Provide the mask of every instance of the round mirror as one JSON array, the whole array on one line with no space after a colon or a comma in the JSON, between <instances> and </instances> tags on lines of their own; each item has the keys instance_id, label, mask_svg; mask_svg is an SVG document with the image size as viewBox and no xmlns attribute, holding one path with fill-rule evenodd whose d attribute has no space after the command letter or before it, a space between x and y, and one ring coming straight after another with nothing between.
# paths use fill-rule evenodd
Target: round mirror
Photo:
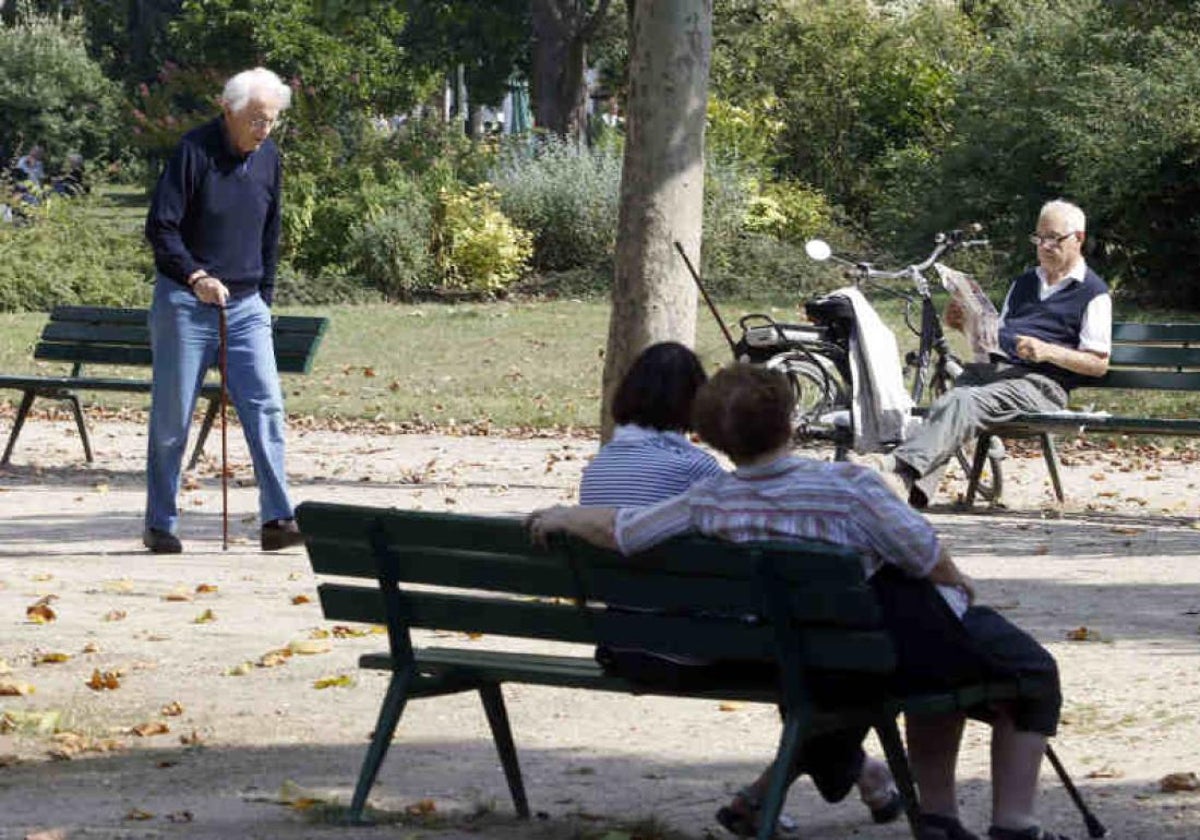
<instances>
[{"instance_id":1,"label":"round mirror","mask_svg":"<svg viewBox=\"0 0 1200 840\"><path fill-rule=\"evenodd\" d=\"M823 240L817 239L813 239L805 242L805 251L810 258L816 261L825 261L830 257L832 252L830 246Z\"/></svg>"}]
</instances>

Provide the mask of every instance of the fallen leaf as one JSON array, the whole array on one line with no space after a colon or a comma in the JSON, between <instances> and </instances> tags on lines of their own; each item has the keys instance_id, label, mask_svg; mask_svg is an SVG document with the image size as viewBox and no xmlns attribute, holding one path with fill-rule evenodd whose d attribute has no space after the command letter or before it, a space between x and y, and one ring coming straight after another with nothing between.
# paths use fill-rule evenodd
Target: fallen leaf
<instances>
[{"instance_id":1,"label":"fallen leaf","mask_svg":"<svg viewBox=\"0 0 1200 840\"><path fill-rule=\"evenodd\" d=\"M180 735L179 739L181 744L187 746L199 746L204 742L204 738L194 729L190 734Z\"/></svg>"},{"instance_id":2,"label":"fallen leaf","mask_svg":"<svg viewBox=\"0 0 1200 840\"><path fill-rule=\"evenodd\" d=\"M718 710L724 712L731 712L740 710L742 708L743 704L739 702L726 701L720 703L718 706Z\"/></svg>"},{"instance_id":3,"label":"fallen leaf","mask_svg":"<svg viewBox=\"0 0 1200 840\"><path fill-rule=\"evenodd\" d=\"M194 820L194 816L192 812L187 810L175 812L166 815L165 819L172 823L189 823Z\"/></svg>"},{"instance_id":4,"label":"fallen leaf","mask_svg":"<svg viewBox=\"0 0 1200 840\"><path fill-rule=\"evenodd\" d=\"M285 664L293 655L291 650L287 648L282 648L266 652L257 662L258 667L267 668L280 666Z\"/></svg>"},{"instance_id":5,"label":"fallen leaf","mask_svg":"<svg viewBox=\"0 0 1200 840\"><path fill-rule=\"evenodd\" d=\"M183 587L178 587L163 596L163 600L174 602L185 602L193 600L191 594L186 591Z\"/></svg>"},{"instance_id":6,"label":"fallen leaf","mask_svg":"<svg viewBox=\"0 0 1200 840\"><path fill-rule=\"evenodd\" d=\"M154 814L138 808L133 808L125 815L124 819L128 821L144 821L154 819Z\"/></svg>"},{"instance_id":7,"label":"fallen leaf","mask_svg":"<svg viewBox=\"0 0 1200 840\"><path fill-rule=\"evenodd\" d=\"M1088 628L1084 625L1066 632L1066 639L1070 641L1102 641L1102 637L1098 631Z\"/></svg>"},{"instance_id":8,"label":"fallen leaf","mask_svg":"<svg viewBox=\"0 0 1200 840\"><path fill-rule=\"evenodd\" d=\"M1167 793L1195 791L1200 789L1200 780L1195 772L1175 772L1164 776L1160 781L1160 790Z\"/></svg>"},{"instance_id":9,"label":"fallen leaf","mask_svg":"<svg viewBox=\"0 0 1200 840\"><path fill-rule=\"evenodd\" d=\"M102 617L102 621L110 622L123 621L127 616L126 611L120 610L111 610Z\"/></svg>"},{"instance_id":10,"label":"fallen leaf","mask_svg":"<svg viewBox=\"0 0 1200 840\"><path fill-rule=\"evenodd\" d=\"M88 687L96 691L107 690L114 690L120 687L120 678L117 672L95 669L92 676L86 683Z\"/></svg>"},{"instance_id":11,"label":"fallen leaf","mask_svg":"<svg viewBox=\"0 0 1200 840\"><path fill-rule=\"evenodd\" d=\"M177 701L173 701L161 708L160 713L164 716L178 716L183 714L184 710L183 706Z\"/></svg>"},{"instance_id":12,"label":"fallen leaf","mask_svg":"<svg viewBox=\"0 0 1200 840\"><path fill-rule=\"evenodd\" d=\"M412 816L425 816L436 812L436 804L433 799L425 798L405 807L405 814Z\"/></svg>"},{"instance_id":13,"label":"fallen leaf","mask_svg":"<svg viewBox=\"0 0 1200 840\"><path fill-rule=\"evenodd\" d=\"M61 718L61 712L57 710L33 711L25 711L13 709L5 712L0 718L0 733L18 731L24 731L44 735L53 734L57 727Z\"/></svg>"},{"instance_id":14,"label":"fallen leaf","mask_svg":"<svg viewBox=\"0 0 1200 840\"><path fill-rule=\"evenodd\" d=\"M81 650L81 653L88 654L95 653L99 651L99 646L94 642L87 642Z\"/></svg>"},{"instance_id":15,"label":"fallen leaf","mask_svg":"<svg viewBox=\"0 0 1200 840\"><path fill-rule=\"evenodd\" d=\"M295 640L289 644L289 648L294 654L301 655L314 655L327 653L332 650L332 645L327 639L310 639L308 640Z\"/></svg>"},{"instance_id":16,"label":"fallen leaf","mask_svg":"<svg viewBox=\"0 0 1200 840\"><path fill-rule=\"evenodd\" d=\"M218 592L218 585L203 583L197 586L195 590L196 594L212 594Z\"/></svg>"},{"instance_id":17,"label":"fallen leaf","mask_svg":"<svg viewBox=\"0 0 1200 840\"><path fill-rule=\"evenodd\" d=\"M314 628L309 635L309 639L325 639L329 638L331 634L330 631L322 628Z\"/></svg>"},{"instance_id":18,"label":"fallen leaf","mask_svg":"<svg viewBox=\"0 0 1200 840\"><path fill-rule=\"evenodd\" d=\"M112 594L126 594L132 592L134 588L133 582L128 579L121 579L119 580L107 581L102 584L103 591Z\"/></svg>"},{"instance_id":19,"label":"fallen leaf","mask_svg":"<svg viewBox=\"0 0 1200 840\"><path fill-rule=\"evenodd\" d=\"M34 665L45 664L52 664L65 663L71 659L71 655L66 653L58 652L49 652L38 654L34 660Z\"/></svg>"},{"instance_id":20,"label":"fallen leaf","mask_svg":"<svg viewBox=\"0 0 1200 840\"><path fill-rule=\"evenodd\" d=\"M1144 528L1128 527L1114 527L1110 529L1111 533L1122 535L1138 535L1144 532Z\"/></svg>"},{"instance_id":21,"label":"fallen leaf","mask_svg":"<svg viewBox=\"0 0 1200 840\"><path fill-rule=\"evenodd\" d=\"M1085 775L1085 778L1097 779L1112 778L1122 778L1124 773L1109 766L1105 766L1089 772Z\"/></svg>"},{"instance_id":22,"label":"fallen leaf","mask_svg":"<svg viewBox=\"0 0 1200 840\"><path fill-rule=\"evenodd\" d=\"M195 618L194 618L192 623L197 624L201 624L210 623L216 621L216 616L212 609L207 609Z\"/></svg>"},{"instance_id":23,"label":"fallen leaf","mask_svg":"<svg viewBox=\"0 0 1200 840\"><path fill-rule=\"evenodd\" d=\"M252 671L254 667L253 663L246 661L234 666L232 666L223 673L228 676L243 676L248 674Z\"/></svg>"},{"instance_id":24,"label":"fallen leaf","mask_svg":"<svg viewBox=\"0 0 1200 840\"><path fill-rule=\"evenodd\" d=\"M141 737L147 737L169 733L170 729L167 724L157 721L153 721L135 725L129 729L129 733Z\"/></svg>"},{"instance_id":25,"label":"fallen leaf","mask_svg":"<svg viewBox=\"0 0 1200 840\"><path fill-rule=\"evenodd\" d=\"M312 686L316 689L324 689L332 687L351 687L355 684L353 676L348 675L342 675L330 677L325 677L315 680Z\"/></svg>"},{"instance_id":26,"label":"fallen leaf","mask_svg":"<svg viewBox=\"0 0 1200 840\"><path fill-rule=\"evenodd\" d=\"M294 605L300 605L310 603L311 599L306 595L300 594L292 597L291 602Z\"/></svg>"},{"instance_id":27,"label":"fallen leaf","mask_svg":"<svg viewBox=\"0 0 1200 840\"><path fill-rule=\"evenodd\" d=\"M36 689L32 684L7 681L0 681L0 696L26 696L35 693Z\"/></svg>"},{"instance_id":28,"label":"fallen leaf","mask_svg":"<svg viewBox=\"0 0 1200 840\"><path fill-rule=\"evenodd\" d=\"M37 624L44 624L56 620L57 616L54 610L49 605L49 600L55 596L47 596L27 608L26 613L28 621Z\"/></svg>"}]
</instances>

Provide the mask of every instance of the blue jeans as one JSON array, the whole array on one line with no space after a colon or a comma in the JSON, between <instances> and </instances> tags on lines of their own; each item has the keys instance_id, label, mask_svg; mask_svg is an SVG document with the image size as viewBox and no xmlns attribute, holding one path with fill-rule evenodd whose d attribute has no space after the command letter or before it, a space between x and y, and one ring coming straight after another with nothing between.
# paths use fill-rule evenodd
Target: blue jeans
<instances>
[{"instance_id":1,"label":"blue jeans","mask_svg":"<svg viewBox=\"0 0 1200 840\"><path fill-rule=\"evenodd\" d=\"M157 277L149 319L153 360L153 375L147 461L147 499L145 526L176 534L179 515L177 499L180 488L182 463L191 419L206 372L219 360L219 308L200 302L190 290L166 278ZM293 517L293 510L288 494L284 465L285 441L283 398L274 356L270 310L257 293L227 302L227 389L243 428L258 485L261 522Z\"/></svg>"}]
</instances>

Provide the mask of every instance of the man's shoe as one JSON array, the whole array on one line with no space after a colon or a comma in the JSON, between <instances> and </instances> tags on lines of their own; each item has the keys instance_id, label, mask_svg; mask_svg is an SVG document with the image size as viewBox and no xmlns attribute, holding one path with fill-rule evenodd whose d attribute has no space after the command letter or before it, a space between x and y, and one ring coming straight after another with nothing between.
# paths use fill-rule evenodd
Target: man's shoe
<instances>
[{"instance_id":1,"label":"man's shoe","mask_svg":"<svg viewBox=\"0 0 1200 840\"><path fill-rule=\"evenodd\" d=\"M182 552L182 544L178 537L168 532L153 528L147 528L143 534L143 544L154 554L177 554Z\"/></svg>"},{"instance_id":2,"label":"man's shoe","mask_svg":"<svg viewBox=\"0 0 1200 840\"><path fill-rule=\"evenodd\" d=\"M260 535L261 549L265 551L276 551L304 543L304 539L294 519L280 519L265 523L262 527Z\"/></svg>"}]
</instances>

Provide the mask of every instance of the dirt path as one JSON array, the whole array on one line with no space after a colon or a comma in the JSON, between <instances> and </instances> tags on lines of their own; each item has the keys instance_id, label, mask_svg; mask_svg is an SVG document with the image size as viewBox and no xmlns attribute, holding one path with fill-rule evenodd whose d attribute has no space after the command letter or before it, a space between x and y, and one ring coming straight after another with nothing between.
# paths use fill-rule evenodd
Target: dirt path
<instances>
[{"instance_id":1,"label":"dirt path","mask_svg":"<svg viewBox=\"0 0 1200 840\"><path fill-rule=\"evenodd\" d=\"M380 636L331 636L313 596L315 583L301 550L273 555L258 552L255 489L239 481L231 490L233 546L220 549L220 493L214 465L206 463L184 495L183 556L152 557L139 547L145 438L140 424L103 421L95 427L96 465L86 469L68 425L40 420L25 430L11 468L0 471L0 683L36 691L0 700L0 839L56 830L62 838L539 838L720 837L710 817L729 792L749 779L773 751L779 728L773 709L749 705L726 711L715 703L613 696L517 686L506 690L532 805L540 817L529 824L516 823L478 702L468 695L411 704L371 801L401 818L399 825L349 829L313 820L323 801L348 799L384 687L383 676L356 670L357 655L381 647ZM1196 470L1189 461L1130 451L1080 457L1063 469L1070 504L1046 514L1045 467L1033 457L1006 462L1008 510L961 514L938 508L930 516L989 601L1038 636L1059 656L1068 702L1058 750L1115 836L1125 838L1200 838L1200 792L1161 793L1158 782L1170 772L1200 772L1200 536ZM292 432L289 461L296 500L323 499L471 512L514 513L572 498L579 472L595 445L583 439L356 435L323 431ZM856 801L828 807L802 782L787 807L804 820L806 838L903 838L904 826L873 827ZM984 830L988 807L986 729L970 727L961 762L963 811L969 825ZM1082 826L1048 768L1042 808L1047 825L1083 838ZM292 656L273 668L258 666L270 652L294 644L328 652ZM26 619L26 609L47 595L56 619L39 625ZM232 434L231 455L238 476L251 475L239 434ZM97 691L87 685L96 671L119 673L119 688ZM646 819L674 834L630 831L631 822ZM345 676L353 684L318 690L315 681ZM138 736L132 728L164 723L170 732ZM1068 642L1067 632L1084 627L1093 641Z\"/></svg>"}]
</instances>

